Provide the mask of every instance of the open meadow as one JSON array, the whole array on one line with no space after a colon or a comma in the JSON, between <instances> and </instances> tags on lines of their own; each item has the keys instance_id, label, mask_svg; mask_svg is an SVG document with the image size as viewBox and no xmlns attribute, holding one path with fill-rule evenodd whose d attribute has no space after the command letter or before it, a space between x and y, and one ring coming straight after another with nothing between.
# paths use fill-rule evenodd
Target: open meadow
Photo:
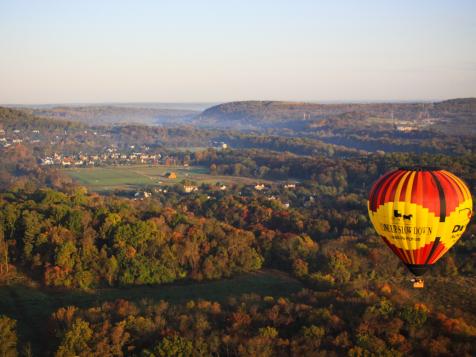
<instances>
[{"instance_id":1,"label":"open meadow","mask_svg":"<svg viewBox=\"0 0 476 357\"><path fill-rule=\"evenodd\" d=\"M255 184L258 182L269 183L269 181L243 177L233 176L211 175L207 167L197 166L174 166L156 165L152 166L140 165L133 165L129 166L116 166L84 168L70 168L62 170L80 184L86 186L93 191L102 192L117 190L135 190L145 186L166 186L180 183L185 180L193 181L197 184L211 184L220 183L229 185L232 184ZM176 178L167 178L166 173L176 173Z\"/></svg>"}]
</instances>

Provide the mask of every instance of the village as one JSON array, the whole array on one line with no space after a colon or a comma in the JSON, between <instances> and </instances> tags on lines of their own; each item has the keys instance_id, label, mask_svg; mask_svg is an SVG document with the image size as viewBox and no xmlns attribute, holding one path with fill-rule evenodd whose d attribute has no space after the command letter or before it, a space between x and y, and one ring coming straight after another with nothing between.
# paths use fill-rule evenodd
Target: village
<instances>
[{"instance_id":1,"label":"village","mask_svg":"<svg viewBox=\"0 0 476 357\"><path fill-rule=\"evenodd\" d=\"M169 165L177 163L175 157L166 156L162 157L161 153L155 153L133 152L128 153L124 152L119 152L116 148L108 147L102 153L90 154L80 152L75 154L67 155L59 153L54 153L53 155L44 157L39 159L41 165L54 165L64 167L74 167L95 166L113 164L119 165L124 164L143 164L156 165L160 164Z\"/></svg>"}]
</instances>

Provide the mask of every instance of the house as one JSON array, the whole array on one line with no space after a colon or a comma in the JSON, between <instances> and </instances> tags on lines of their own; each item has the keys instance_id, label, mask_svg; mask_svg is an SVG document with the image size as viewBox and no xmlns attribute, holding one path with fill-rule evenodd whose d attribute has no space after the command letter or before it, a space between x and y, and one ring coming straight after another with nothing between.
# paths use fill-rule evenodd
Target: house
<instances>
[{"instance_id":1,"label":"house","mask_svg":"<svg viewBox=\"0 0 476 357\"><path fill-rule=\"evenodd\" d=\"M410 126L397 126L396 130L397 129L399 131L405 132L409 132L417 130L417 128Z\"/></svg>"},{"instance_id":2,"label":"house","mask_svg":"<svg viewBox=\"0 0 476 357\"><path fill-rule=\"evenodd\" d=\"M187 193L189 193L197 191L199 189L195 186L189 185L184 185L184 191Z\"/></svg>"},{"instance_id":3,"label":"house","mask_svg":"<svg viewBox=\"0 0 476 357\"><path fill-rule=\"evenodd\" d=\"M294 189L296 186L296 184L288 183L289 184L284 184L284 188L287 189Z\"/></svg>"},{"instance_id":4,"label":"house","mask_svg":"<svg viewBox=\"0 0 476 357\"><path fill-rule=\"evenodd\" d=\"M150 198L152 194L150 193L152 192L146 192L148 191L139 192L139 191L134 194L134 196L137 200L138 199Z\"/></svg>"},{"instance_id":5,"label":"house","mask_svg":"<svg viewBox=\"0 0 476 357\"><path fill-rule=\"evenodd\" d=\"M40 159L41 165L53 165L54 163L53 159L51 157L47 157L43 159Z\"/></svg>"},{"instance_id":6,"label":"house","mask_svg":"<svg viewBox=\"0 0 476 357\"><path fill-rule=\"evenodd\" d=\"M265 189L265 185L263 184L256 184L254 187L255 190L260 191L264 190Z\"/></svg>"},{"instance_id":7,"label":"house","mask_svg":"<svg viewBox=\"0 0 476 357\"><path fill-rule=\"evenodd\" d=\"M69 166L71 165L73 160L71 158L67 157L65 157L61 162L62 165L65 166Z\"/></svg>"},{"instance_id":8,"label":"house","mask_svg":"<svg viewBox=\"0 0 476 357\"><path fill-rule=\"evenodd\" d=\"M171 179L176 179L177 177L176 173L174 172L167 172L165 175L166 178Z\"/></svg>"},{"instance_id":9,"label":"house","mask_svg":"<svg viewBox=\"0 0 476 357\"><path fill-rule=\"evenodd\" d=\"M212 147L214 147L216 149L227 149L228 147L228 146L225 142L221 141L212 141L211 143Z\"/></svg>"},{"instance_id":10,"label":"house","mask_svg":"<svg viewBox=\"0 0 476 357\"><path fill-rule=\"evenodd\" d=\"M219 186L219 189L223 191L224 191L228 188L227 187L226 185L223 185Z\"/></svg>"}]
</instances>

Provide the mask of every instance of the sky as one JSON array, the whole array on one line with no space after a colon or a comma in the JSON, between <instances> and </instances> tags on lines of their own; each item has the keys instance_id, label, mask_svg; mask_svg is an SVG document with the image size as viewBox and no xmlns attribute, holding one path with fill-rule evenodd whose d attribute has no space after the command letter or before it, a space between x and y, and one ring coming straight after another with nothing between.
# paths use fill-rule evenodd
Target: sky
<instances>
[{"instance_id":1,"label":"sky","mask_svg":"<svg viewBox=\"0 0 476 357\"><path fill-rule=\"evenodd\" d=\"M432 100L476 96L476 0L334 0L273 0L215 0L149 0L80 0L0 0L0 104L11 104L138 102L221 102L237 100L352 101L387 101Z\"/></svg>"}]
</instances>

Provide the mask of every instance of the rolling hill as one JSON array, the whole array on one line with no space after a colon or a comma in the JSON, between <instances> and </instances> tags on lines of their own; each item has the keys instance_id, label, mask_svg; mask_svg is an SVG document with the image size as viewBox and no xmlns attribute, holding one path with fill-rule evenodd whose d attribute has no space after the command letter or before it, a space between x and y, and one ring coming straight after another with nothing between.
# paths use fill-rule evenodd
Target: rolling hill
<instances>
[{"instance_id":1,"label":"rolling hill","mask_svg":"<svg viewBox=\"0 0 476 357\"><path fill-rule=\"evenodd\" d=\"M213 127L223 127L239 129L260 129L274 127L283 127L297 129L302 129L312 126L345 127L358 127L365 126L374 127L379 124L384 124L392 128L396 124L408 125L425 123L437 127L442 124L446 126L451 123L458 122L460 128L453 128L461 134L476 133L476 98L466 98L448 100L434 103L426 102L404 103L357 103L327 104L275 101L245 101L225 103L207 109L193 120L197 125Z\"/></svg>"}]
</instances>

